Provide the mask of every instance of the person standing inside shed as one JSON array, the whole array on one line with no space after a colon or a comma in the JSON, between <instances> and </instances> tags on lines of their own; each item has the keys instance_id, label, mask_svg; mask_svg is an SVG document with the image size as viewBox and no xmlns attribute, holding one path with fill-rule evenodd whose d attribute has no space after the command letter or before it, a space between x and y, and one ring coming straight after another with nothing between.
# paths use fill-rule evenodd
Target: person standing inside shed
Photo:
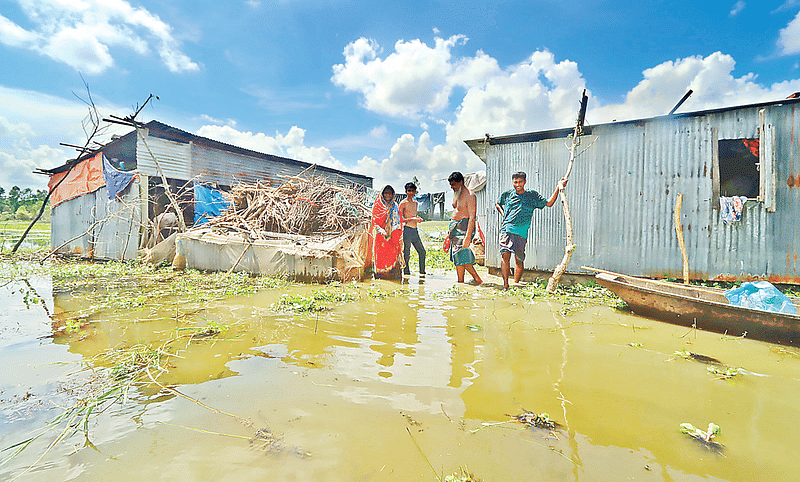
<instances>
[{"instance_id":1,"label":"person standing inside shed","mask_svg":"<svg viewBox=\"0 0 800 482\"><path fill-rule=\"evenodd\" d=\"M419 274L422 276L426 274L425 269L425 265L426 251L418 233L418 223L423 220L418 214L418 203L414 198L418 189L414 183L410 182L405 184L406 199L400 202L399 206L400 216L403 221L403 247L404 271L404 275L410 275L410 268L409 264L410 256L410 248L413 245L418 255L419 261Z\"/></svg>"},{"instance_id":2,"label":"person standing inside shed","mask_svg":"<svg viewBox=\"0 0 800 482\"><path fill-rule=\"evenodd\" d=\"M502 258L501 267L504 289L509 289L510 259L512 252L515 257L514 283L519 285L524 268L525 249L532 217L534 210L553 206L558 196L559 190L565 186L567 181L563 178L558 182L555 190L550 198L546 200L535 190L525 190L526 180L526 173L521 171L513 174L512 179L513 189L503 192L496 203L495 208L502 216L499 238L500 253Z\"/></svg>"}]
</instances>

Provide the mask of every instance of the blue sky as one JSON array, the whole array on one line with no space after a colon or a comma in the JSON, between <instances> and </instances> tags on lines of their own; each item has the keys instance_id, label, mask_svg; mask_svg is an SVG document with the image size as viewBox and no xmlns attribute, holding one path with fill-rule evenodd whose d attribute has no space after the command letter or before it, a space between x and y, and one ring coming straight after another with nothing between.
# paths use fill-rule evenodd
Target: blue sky
<instances>
[{"instance_id":1,"label":"blue sky","mask_svg":"<svg viewBox=\"0 0 800 482\"><path fill-rule=\"evenodd\" d=\"M47 177L31 174L32 169L58 166L76 154L58 143L82 144L85 137L80 125L87 111L85 80L102 115L127 115L151 93L160 96L138 118L143 121L155 119L188 131L243 147L375 176L376 187L390 182L397 188L416 175L423 191L447 189L443 179L453 170L469 172L483 168L463 140L570 126L575 118L582 88L590 93L587 121L591 124L666 114L690 87L695 92L680 110L688 111L781 99L800 89L800 1L653 1L445 1L361 2L342 0L242 1L0 0L0 186L45 188ZM107 134L125 132L123 127L112 127Z\"/></svg>"}]
</instances>

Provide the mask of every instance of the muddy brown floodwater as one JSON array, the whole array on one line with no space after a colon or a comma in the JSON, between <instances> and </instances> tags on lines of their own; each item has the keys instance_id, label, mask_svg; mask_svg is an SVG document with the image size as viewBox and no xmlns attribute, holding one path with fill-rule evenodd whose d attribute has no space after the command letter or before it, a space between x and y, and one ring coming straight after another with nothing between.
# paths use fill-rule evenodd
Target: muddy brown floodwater
<instances>
[{"instance_id":1,"label":"muddy brown floodwater","mask_svg":"<svg viewBox=\"0 0 800 482\"><path fill-rule=\"evenodd\" d=\"M41 305L26 306L19 282L0 287L0 410L0 443L4 448L26 439L81 397L73 389L89 376L82 365L109 348L158 343L182 327L214 323L228 328L214 337L182 341L157 379L203 404L150 385L132 389L125 401L89 418L89 445L82 430L47 449L58 434L49 432L0 468L0 479L11 479L36 462L19 480L334 481L435 481L465 466L482 481L714 481L790 480L800 474L800 353L795 349L682 328L596 305L562 317L559 304L526 299L479 287L452 288L454 273L438 273L421 283L413 278L402 295L346 302L320 314L278 314L270 308L287 289L275 289L215 302L170 306L158 304L130 313L93 310L86 296L56 291L47 277L28 280L54 313L91 313L88 325L74 333L52 337L51 320ZM712 449L679 432L684 421L704 429L710 421L721 427L721 449ZM706 364L674 355L684 351L708 355L744 372L728 380L711 373ZM525 410L548 413L561 426L553 432L509 421ZM351 288L364 293L373 286L390 292L401 285L380 282ZM290 293L309 294L320 286L288 287Z\"/></svg>"}]
</instances>

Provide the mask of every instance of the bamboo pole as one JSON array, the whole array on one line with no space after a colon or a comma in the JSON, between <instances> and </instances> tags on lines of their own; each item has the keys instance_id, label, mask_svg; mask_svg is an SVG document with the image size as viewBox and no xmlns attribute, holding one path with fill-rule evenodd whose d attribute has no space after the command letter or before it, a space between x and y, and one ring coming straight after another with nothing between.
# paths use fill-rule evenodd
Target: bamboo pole
<instances>
[{"instance_id":1,"label":"bamboo pole","mask_svg":"<svg viewBox=\"0 0 800 482\"><path fill-rule=\"evenodd\" d=\"M564 182L559 185L559 197L562 203L564 213L566 232L566 241L565 252L561 262L555 268L551 277L549 278L546 290L548 292L553 293L558 285L560 278L564 273L575 249L573 228L571 215L565 192ZM573 132L572 141L570 147L570 157L567 169L563 179L567 181L572 170L583 127L588 99L584 88L580 109L576 126Z\"/></svg>"},{"instance_id":2,"label":"bamboo pole","mask_svg":"<svg viewBox=\"0 0 800 482\"><path fill-rule=\"evenodd\" d=\"M681 220L681 212L682 208L683 194L680 192L677 196L674 216L675 228L678 241L682 256L683 264L683 272L684 284L689 284L689 271L688 256L686 248Z\"/></svg>"}]
</instances>

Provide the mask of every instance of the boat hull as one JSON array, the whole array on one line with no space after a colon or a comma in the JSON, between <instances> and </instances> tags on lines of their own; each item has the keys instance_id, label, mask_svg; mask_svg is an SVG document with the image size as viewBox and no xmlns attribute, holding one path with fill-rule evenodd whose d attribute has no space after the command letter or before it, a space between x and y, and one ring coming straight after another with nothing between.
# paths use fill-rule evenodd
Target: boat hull
<instances>
[{"instance_id":1,"label":"boat hull","mask_svg":"<svg viewBox=\"0 0 800 482\"><path fill-rule=\"evenodd\" d=\"M633 277L617 273L603 271L596 275L597 283L609 289L626 302L629 307L635 314L684 326L735 336L739 336L788 345L794 345L800 343L800 316L751 309L729 304L722 290L704 288ZM792 299L800 313L800 300Z\"/></svg>"}]
</instances>

